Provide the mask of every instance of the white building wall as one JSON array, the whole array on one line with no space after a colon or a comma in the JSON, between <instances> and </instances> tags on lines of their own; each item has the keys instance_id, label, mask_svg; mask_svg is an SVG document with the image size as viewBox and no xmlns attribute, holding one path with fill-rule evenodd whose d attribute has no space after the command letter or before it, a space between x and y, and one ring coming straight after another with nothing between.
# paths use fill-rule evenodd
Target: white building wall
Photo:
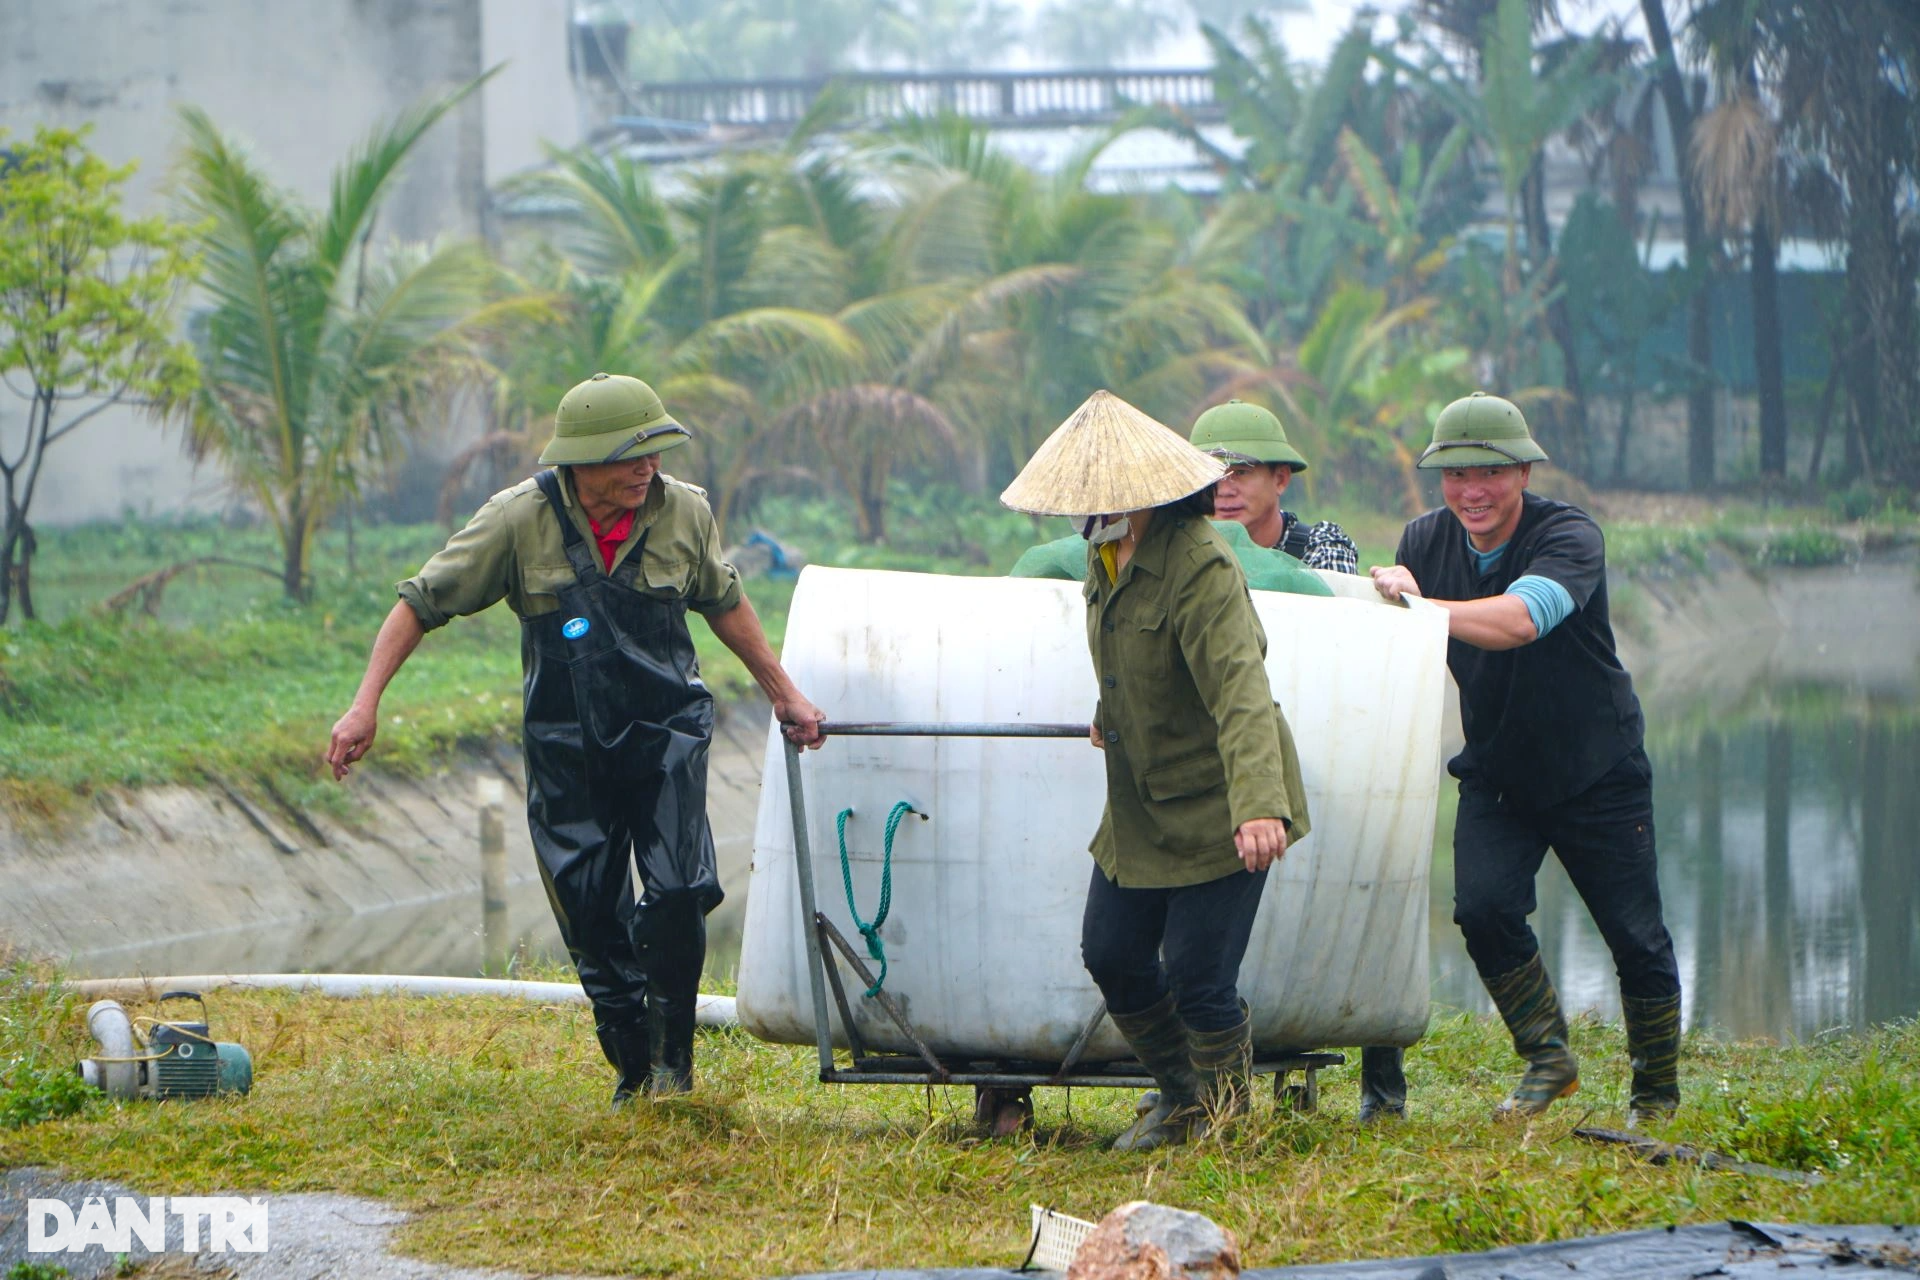
<instances>
[{"instance_id":1,"label":"white building wall","mask_svg":"<svg viewBox=\"0 0 1920 1280\"><path fill-rule=\"evenodd\" d=\"M0 126L19 136L42 124L93 125L91 144L107 161L140 165L127 188L129 211L142 214L166 208L165 182L178 141L178 109L198 105L227 133L245 141L268 172L311 205L325 202L332 169L372 128L406 106L451 90L503 58L508 64L480 95L437 126L416 149L383 208L379 230L408 240L485 234L488 183L539 160L543 137L569 146L580 138L580 124L566 58L570 0L313 0L309 3L260 3L256 0L5 0L0 3ZM133 413L115 411L96 420L52 448L33 511L37 523L52 524L215 506L224 501L220 478L187 462L177 438ZM0 440L17 440L23 406L0 391Z\"/></svg>"}]
</instances>

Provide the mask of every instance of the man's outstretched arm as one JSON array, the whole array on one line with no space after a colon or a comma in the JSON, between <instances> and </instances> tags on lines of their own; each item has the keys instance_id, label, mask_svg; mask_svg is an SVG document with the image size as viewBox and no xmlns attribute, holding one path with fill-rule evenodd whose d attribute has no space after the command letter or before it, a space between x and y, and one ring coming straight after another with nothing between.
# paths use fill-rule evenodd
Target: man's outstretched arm
<instances>
[{"instance_id":1,"label":"man's outstretched arm","mask_svg":"<svg viewBox=\"0 0 1920 1280\"><path fill-rule=\"evenodd\" d=\"M819 727L826 719L825 713L804 697L781 665L767 640L761 623L749 600L743 594L736 605L725 612L706 616L708 624L714 633L743 663L772 704L775 715L792 741L804 747L818 747L825 739Z\"/></svg>"},{"instance_id":2,"label":"man's outstretched arm","mask_svg":"<svg viewBox=\"0 0 1920 1280\"><path fill-rule=\"evenodd\" d=\"M388 684L418 645L426 632L411 606L402 600L395 604L377 634L361 684L348 711L334 724L326 757L336 780L344 779L353 763L362 758L373 744L377 729L379 702Z\"/></svg>"},{"instance_id":3,"label":"man's outstretched arm","mask_svg":"<svg viewBox=\"0 0 1920 1280\"><path fill-rule=\"evenodd\" d=\"M1447 612L1449 636L1479 648L1496 651L1513 649L1532 643L1539 635L1526 601L1518 595L1505 594L1481 599L1462 601L1428 600ZM1417 582L1405 565L1374 566L1370 570L1375 586L1386 599L1396 601L1408 596L1423 598Z\"/></svg>"}]
</instances>

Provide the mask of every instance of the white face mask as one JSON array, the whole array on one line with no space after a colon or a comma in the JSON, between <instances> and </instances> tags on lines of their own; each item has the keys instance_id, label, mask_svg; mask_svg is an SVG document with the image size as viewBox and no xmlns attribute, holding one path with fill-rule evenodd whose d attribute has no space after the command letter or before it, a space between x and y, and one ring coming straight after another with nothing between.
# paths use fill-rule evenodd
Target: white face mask
<instances>
[{"instance_id":1,"label":"white face mask","mask_svg":"<svg viewBox=\"0 0 1920 1280\"><path fill-rule=\"evenodd\" d=\"M1129 536L1131 531L1129 518L1125 515L1097 515L1088 517L1081 530L1082 536L1095 546L1121 541Z\"/></svg>"}]
</instances>

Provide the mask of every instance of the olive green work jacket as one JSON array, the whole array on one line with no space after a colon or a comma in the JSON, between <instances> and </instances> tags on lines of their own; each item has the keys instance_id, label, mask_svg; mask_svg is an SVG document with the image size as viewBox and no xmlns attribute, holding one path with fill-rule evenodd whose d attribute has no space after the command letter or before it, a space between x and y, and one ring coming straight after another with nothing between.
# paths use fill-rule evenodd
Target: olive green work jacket
<instances>
[{"instance_id":1,"label":"olive green work jacket","mask_svg":"<svg viewBox=\"0 0 1920 1280\"><path fill-rule=\"evenodd\" d=\"M1161 516L1155 518L1115 583L1092 547L1085 589L1088 640L1100 694L1093 724L1104 740L1108 803L1089 850L1104 873L1122 887L1175 887L1203 883L1242 870L1233 837L1242 823L1261 817L1287 821L1290 848L1308 834L1309 822L1299 765L1289 727L1272 696L1264 665L1266 641L1241 569L1221 537L1204 518Z\"/></svg>"},{"instance_id":2,"label":"olive green work jacket","mask_svg":"<svg viewBox=\"0 0 1920 1280\"><path fill-rule=\"evenodd\" d=\"M468 522L416 575L395 585L427 631L446 624L451 618L476 613L503 599L521 617L537 616L558 610L557 590L576 577L565 555L563 534L535 480L530 478L489 498ZM619 568L645 533L640 576L647 594L680 601L704 615L724 614L738 604L743 595L736 570L723 559L718 527L701 489L658 474L636 514L632 530L616 550L612 568ZM559 469L566 518L571 520L598 556L597 542L565 466Z\"/></svg>"}]
</instances>

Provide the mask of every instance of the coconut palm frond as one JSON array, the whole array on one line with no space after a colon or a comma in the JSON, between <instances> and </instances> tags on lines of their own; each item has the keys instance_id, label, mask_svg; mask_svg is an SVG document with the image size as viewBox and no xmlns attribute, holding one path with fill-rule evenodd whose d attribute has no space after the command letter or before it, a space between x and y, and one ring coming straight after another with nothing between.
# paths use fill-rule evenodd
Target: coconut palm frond
<instances>
[{"instance_id":1,"label":"coconut palm frond","mask_svg":"<svg viewBox=\"0 0 1920 1280\"><path fill-rule=\"evenodd\" d=\"M1742 93L1726 98L1696 121L1689 149L1689 168L1709 222L1723 232L1744 228L1760 215L1773 215L1777 140L1773 122L1764 108L1749 95Z\"/></svg>"},{"instance_id":2,"label":"coconut palm frond","mask_svg":"<svg viewBox=\"0 0 1920 1280\"><path fill-rule=\"evenodd\" d=\"M557 213L569 252L589 269L602 274L621 275L652 270L673 256L677 242L668 205L653 190L645 166L618 152L602 156L585 147L577 150L548 149L550 168L511 179L505 186L509 193L551 206Z\"/></svg>"},{"instance_id":3,"label":"coconut palm frond","mask_svg":"<svg viewBox=\"0 0 1920 1280\"><path fill-rule=\"evenodd\" d=\"M849 254L812 226L789 225L772 228L762 236L753 251L742 293L759 304L777 304L824 312L835 311L847 303L852 284L853 268Z\"/></svg>"},{"instance_id":4,"label":"coconut palm frond","mask_svg":"<svg viewBox=\"0 0 1920 1280\"><path fill-rule=\"evenodd\" d=\"M499 72L505 64L499 64L436 100L405 109L362 141L333 172L331 197L315 238L315 260L323 271L339 272L374 218L389 181L421 138L431 127Z\"/></svg>"},{"instance_id":5,"label":"coconut palm frond","mask_svg":"<svg viewBox=\"0 0 1920 1280\"><path fill-rule=\"evenodd\" d=\"M922 185L889 225L882 256L892 264L888 284L896 286L957 277L977 277L992 274L1000 255L996 246L995 223L1001 200L992 188L962 173L942 172Z\"/></svg>"},{"instance_id":6,"label":"coconut palm frond","mask_svg":"<svg viewBox=\"0 0 1920 1280\"><path fill-rule=\"evenodd\" d=\"M400 249L367 258L366 234L387 184L424 131L475 86L471 85L380 130L335 173L330 207L313 215L276 190L204 114L190 108L181 114L187 142L180 164L179 205L200 224L197 246L206 265L206 303L189 318L189 333L207 375L191 407L187 443L197 456L217 459L236 488L254 497L283 539L285 590L304 596L307 543L329 513L356 493L368 466L388 454L454 380L482 375L487 368L465 339L475 326L500 323L547 304L540 297L497 298L498 274L478 246Z\"/></svg>"}]
</instances>

